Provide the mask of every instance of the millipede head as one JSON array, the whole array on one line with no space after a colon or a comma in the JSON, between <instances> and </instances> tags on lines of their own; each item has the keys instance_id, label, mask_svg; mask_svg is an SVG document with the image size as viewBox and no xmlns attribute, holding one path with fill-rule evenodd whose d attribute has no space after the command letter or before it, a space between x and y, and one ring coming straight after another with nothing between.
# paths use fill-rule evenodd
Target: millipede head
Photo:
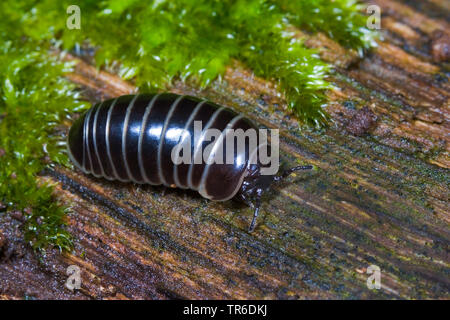
<instances>
[{"instance_id":1,"label":"millipede head","mask_svg":"<svg viewBox=\"0 0 450 320\"><path fill-rule=\"evenodd\" d=\"M298 166L285 170L280 175L261 175L259 165L250 165L249 174L245 177L242 185L237 197L254 209L254 213L252 221L249 227L249 232L254 231L257 217L258 217L261 205L261 201L263 194L270 190L273 183L281 181L296 171L310 170L314 169L312 165Z\"/></svg>"}]
</instances>

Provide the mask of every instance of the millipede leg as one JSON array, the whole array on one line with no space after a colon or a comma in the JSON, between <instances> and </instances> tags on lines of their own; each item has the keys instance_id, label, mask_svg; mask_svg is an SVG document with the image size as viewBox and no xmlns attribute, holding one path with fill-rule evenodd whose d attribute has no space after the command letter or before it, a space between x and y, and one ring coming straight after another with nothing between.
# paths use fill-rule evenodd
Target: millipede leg
<instances>
[{"instance_id":1,"label":"millipede leg","mask_svg":"<svg viewBox=\"0 0 450 320\"><path fill-rule=\"evenodd\" d=\"M259 214L261 204L259 199L258 199L254 207L255 209L252 221L249 227L248 232L250 233L254 231L256 225L256 221Z\"/></svg>"}]
</instances>

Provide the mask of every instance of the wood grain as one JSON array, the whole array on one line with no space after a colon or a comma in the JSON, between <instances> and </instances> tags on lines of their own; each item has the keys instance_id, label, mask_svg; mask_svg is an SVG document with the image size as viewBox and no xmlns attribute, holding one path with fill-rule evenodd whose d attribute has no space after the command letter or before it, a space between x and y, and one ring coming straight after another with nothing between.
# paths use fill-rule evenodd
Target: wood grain
<instances>
[{"instance_id":1,"label":"wood grain","mask_svg":"<svg viewBox=\"0 0 450 320\"><path fill-rule=\"evenodd\" d=\"M177 83L169 89L174 92L202 96L238 110L262 126L280 129L282 161L286 167L299 163L315 164L317 171L298 175L276 188L264 204L262 216L255 232L249 235L246 230L252 215L251 210L236 202L217 203L208 201L193 192L109 182L87 176L76 170L54 166L45 171L40 179L56 184L56 195L60 201L71 205L72 211L68 218L68 228L75 238L74 252L61 254L51 249L40 261L20 239L20 222L11 217L1 220L0 231L13 249L11 257L0 264L0 298L50 298L157 299L311 299L450 298L449 263L449 101L450 89L448 64L434 62L427 46L435 29L449 30L447 21L432 14L436 7L448 12L445 1L432 0L418 12L418 2L375 0L383 11L382 32L384 40L362 60L322 34L310 36L298 31L298 36L307 37L306 44L318 49L324 59L336 67L329 80L334 84L327 109L334 120L328 128L318 131L299 127L296 119L287 111L284 100L272 83L258 78L237 61L228 68L223 80L202 91L188 84ZM92 102L136 91L134 85L67 54L66 58L77 62L75 72L69 76ZM365 105L378 119L363 136L354 136L345 129ZM82 288L74 293L64 287L67 265L77 264L82 270ZM379 291L366 288L367 267L374 264L382 269L382 287Z\"/></svg>"}]
</instances>

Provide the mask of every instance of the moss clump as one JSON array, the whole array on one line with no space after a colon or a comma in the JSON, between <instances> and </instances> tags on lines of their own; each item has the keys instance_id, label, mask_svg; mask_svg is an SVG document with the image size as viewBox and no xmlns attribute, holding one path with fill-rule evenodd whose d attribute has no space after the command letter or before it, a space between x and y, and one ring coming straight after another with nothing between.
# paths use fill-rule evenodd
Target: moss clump
<instances>
[{"instance_id":1,"label":"moss clump","mask_svg":"<svg viewBox=\"0 0 450 320\"><path fill-rule=\"evenodd\" d=\"M30 36L39 38L46 37L50 39L59 36L66 49L72 49L76 43L81 44L87 40L98 49L96 60L99 66L119 60L121 64L120 75L125 78L134 78L141 91L163 89L175 78L194 78L200 85L205 86L222 75L233 58L242 61L259 76L275 81L287 98L288 104L302 122L319 126L327 120L323 108L326 101L324 92L329 86L324 78L329 68L317 56L313 50L308 49L286 32L288 22L316 31L324 31L341 43L357 48L367 48L369 44L368 36L370 32L364 27L364 18L358 13L359 7L354 1L344 0L313 0L290 1L276 0L175 0L141 1L134 0L76 1L81 10L81 30L67 30L66 25L66 16L62 14L73 1L57 1L45 0L38 3L28 18Z\"/></svg>"},{"instance_id":2,"label":"moss clump","mask_svg":"<svg viewBox=\"0 0 450 320\"><path fill-rule=\"evenodd\" d=\"M25 218L25 235L35 249L42 249L50 243L62 249L69 248L71 244L68 233L64 229L64 221L65 209L54 202L51 185L45 184L37 185L36 175L46 166L42 160L48 156L50 160L60 163L66 163L67 158L59 145L61 137L53 132L55 128L70 113L79 110L81 104L75 99L74 86L62 78L69 66L58 62L56 57L48 55L48 46L25 38L19 27L20 8L2 3L0 7L0 201L7 206L7 210L21 210Z\"/></svg>"}]
</instances>

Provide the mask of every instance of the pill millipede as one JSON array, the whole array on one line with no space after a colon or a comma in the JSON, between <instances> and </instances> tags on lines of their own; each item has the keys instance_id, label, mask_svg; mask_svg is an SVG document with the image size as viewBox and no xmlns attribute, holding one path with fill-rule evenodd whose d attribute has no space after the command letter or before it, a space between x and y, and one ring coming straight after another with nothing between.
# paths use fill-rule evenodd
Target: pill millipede
<instances>
[{"instance_id":1,"label":"pill millipede","mask_svg":"<svg viewBox=\"0 0 450 320\"><path fill-rule=\"evenodd\" d=\"M250 161L252 155L258 155L259 143L254 151L246 139L246 147L227 150L225 141L226 129L258 129L250 120L230 109L206 100L191 96L168 93L148 94L126 95L98 103L84 113L71 127L68 136L68 154L73 163L85 173L111 180L143 184L162 185L198 191L205 198L215 201L224 201L232 199L239 199L254 209L253 218L249 228L250 232L254 230L257 217L260 211L262 195L270 189L272 183L279 181L296 171L313 169L311 165L299 166L283 171L280 175L261 175L262 164L258 160ZM221 147L223 156L232 152L233 159L232 163L225 162L219 163L198 162L184 163L173 159L173 149L183 143L183 139L192 139L195 135L195 121L205 124L201 132L200 138L189 144L194 160L198 157L206 145L211 144L211 149L217 150ZM221 133L221 139L208 141L205 132L209 129L218 129Z\"/></svg>"}]
</instances>

